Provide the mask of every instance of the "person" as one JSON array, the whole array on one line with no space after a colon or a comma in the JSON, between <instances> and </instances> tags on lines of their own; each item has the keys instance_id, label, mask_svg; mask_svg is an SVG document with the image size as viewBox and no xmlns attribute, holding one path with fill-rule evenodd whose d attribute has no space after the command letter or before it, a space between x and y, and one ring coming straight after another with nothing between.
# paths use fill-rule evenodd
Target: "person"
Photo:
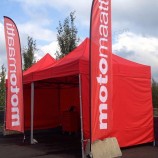
<instances>
[{"instance_id":1,"label":"person","mask_svg":"<svg viewBox=\"0 0 158 158\"><path fill-rule=\"evenodd\" d=\"M70 112L74 112L75 110L75 106L70 106L69 111Z\"/></svg>"}]
</instances>

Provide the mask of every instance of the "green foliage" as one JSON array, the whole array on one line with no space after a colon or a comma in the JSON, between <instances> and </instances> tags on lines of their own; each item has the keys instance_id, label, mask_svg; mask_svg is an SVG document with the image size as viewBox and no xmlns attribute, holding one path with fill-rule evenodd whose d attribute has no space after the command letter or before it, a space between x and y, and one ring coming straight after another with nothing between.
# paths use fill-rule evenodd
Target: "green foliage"
<instances>
[{"instance_id":1,"label":"green foliage","mask_svg":"<svg viewBox=\"0 0 158 158\"><path fill-rule=\"evenodd\" d=\"M34 58L35 51L37 51L36 45L36 41L33 40L33 38L28 36L28 43L26 44L28 44L26 48L24 48L23 53L23 58L24 64L23 65L23 69L26 70L30 67L35 63L35 56Z\"/></svg>"},{"instance_id":2,"label":"green foliage","mask_svg":"<svg viewBox=\"0 0 158 158\"><path fill-rule=\"evenodd\" d=\"M1 66L0 79L0 110L1 108L2 110L5 105L5 83L6 71L6 67L5 69L4 65Z\"/></svg>"},{"instance_id":3,"label":"green foliage","mask_svg":"<svg viewBox=\"0 0 158 158\"><path fill-rule=\"evenodd\" d=\"M76 17L74 16L75 12L71 12L69 17L68 17L64 20L63 25L59 20L59 26L57 28L57 39L59 47L60 50L56 52L56 56L58 60L59 59L63 57L70 52L75 48L76 48L79 41L79 37L78 39L77 34L78 33L77 29L74 23Z\"/></svg>"},{"instance_id":4,"label":"green foliage","mask_svg":"<svg viewBox=\"0 0 158 158\"><path fill-rule=\"evenodd\" d=\"M152 96L153 106L154 108L158 108L158 84L153 78L152 81Z\"/></svg>"}]
</instances>

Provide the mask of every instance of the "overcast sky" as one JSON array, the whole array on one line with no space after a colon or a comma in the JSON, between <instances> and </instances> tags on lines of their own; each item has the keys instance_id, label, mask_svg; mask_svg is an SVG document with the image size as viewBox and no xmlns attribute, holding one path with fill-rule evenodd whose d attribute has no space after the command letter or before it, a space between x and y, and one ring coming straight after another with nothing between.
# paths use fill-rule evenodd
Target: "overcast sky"
<instances>
[{"instance_id":1,"label":"overcast sky","mask_svg":"<svg viewBox=\"0 0 158 158\"><path fill-rule=\"evenodd\" d=\"M85 37L89 37L89 23L91 6L92 0L61 0L63 1L55 0L1 0L0 5L0 66L4 63L6 66L6 56L4 36L3 20L3 16L7 16L13 19L17 26L19 30L20 37L22 48L27 45L27 36L31 36L36 41L37 47L39 50L38 54L36 54L36 60L40 59L44 54L49 53L55 57L54 54L57 49L57 45L56 36L57 32L56 28L58 27L59 21L63 21L72 11L76 11L76 19L75 23L77 27L79 36L82 41ZM158 12L158 0L137 0L112 0L112 26L113 52L118 55L130 60L143 64L151 66L153 78L158 81L158 22L157 18Z\"/></svg>"}]
</instances>

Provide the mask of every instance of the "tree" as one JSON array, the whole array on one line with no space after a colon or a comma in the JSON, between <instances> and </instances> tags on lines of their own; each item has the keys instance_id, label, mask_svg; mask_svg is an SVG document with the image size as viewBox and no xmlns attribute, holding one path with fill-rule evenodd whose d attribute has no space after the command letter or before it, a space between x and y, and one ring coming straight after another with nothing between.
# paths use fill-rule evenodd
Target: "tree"
<instances>
[{"instance_id":1,"label":"tree","mask_svg":"<svg viewBox=\"0 0 158 158\"><path fill-rule=\"evenodd\" d=\"M153 78L152 81L152 98L153 106L154 108L158 108L158 84Z\"/></svg>"},{"instance_id":2,"label":"tree","mask_svg":"<svg viewBox=\"0 0 158 158\"><path fill-rule=\"evenodd\" d=\"M0 79L0 108L4 107L5 105L5 83L6 71L6 67L5 69L4 65L1 66Z\"/></svg>"},{"instance_id":3,"label":"tree","mask_svg":"<svg viewBox=\"0 0 158 158\"><path fill-rule=\"evenodd\" d=\"M23 69L25 70L32 66L35 62L35 56L34 58L35 51L37 51L36 45L36 41L34 41L32 37L28 36L28 37L27 41L28 39L27 48L26 46L23 50L23 62L24 60Z\"/></svg>"},{"instance_id":4,"label":"tree","mask_svg":"<svg viewBox=\"0 0 158 158\"><path fill-rule=\"evenodd\" d=\"M59 47L59 51L56 52L56 55L57 59L64 57L64 56L70 52L75 48L76 48L79 41L79 37L78 39L77 34L78 33L77 29L74 23L76 17L75 16L75 12L71 12L69 17L68 17L64 20L63 25L59 20L59 26L57 28L57 39Z\"/></svg>"}]
</instances>

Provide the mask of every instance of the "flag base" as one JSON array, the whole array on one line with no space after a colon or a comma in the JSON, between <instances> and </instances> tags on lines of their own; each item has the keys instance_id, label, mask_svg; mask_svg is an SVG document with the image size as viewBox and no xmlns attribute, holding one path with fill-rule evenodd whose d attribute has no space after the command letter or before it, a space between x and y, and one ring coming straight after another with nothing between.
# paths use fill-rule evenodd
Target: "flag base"
<instances>
[{"instance_id":1,"label":"flag base","mask_svg":"<svg viewBox=\"0 0 158 158\"><path fill-rule=\"evenodd\" d=\"M92 152L91 150L93 157L94 158L117 158L122 156L122 152L121 151L118 143L116 138L112 137L114 138L107 138L102 141L100 140L98 140L93 143L92 144L91 148Z\"/></svg>"}]
</instances>

